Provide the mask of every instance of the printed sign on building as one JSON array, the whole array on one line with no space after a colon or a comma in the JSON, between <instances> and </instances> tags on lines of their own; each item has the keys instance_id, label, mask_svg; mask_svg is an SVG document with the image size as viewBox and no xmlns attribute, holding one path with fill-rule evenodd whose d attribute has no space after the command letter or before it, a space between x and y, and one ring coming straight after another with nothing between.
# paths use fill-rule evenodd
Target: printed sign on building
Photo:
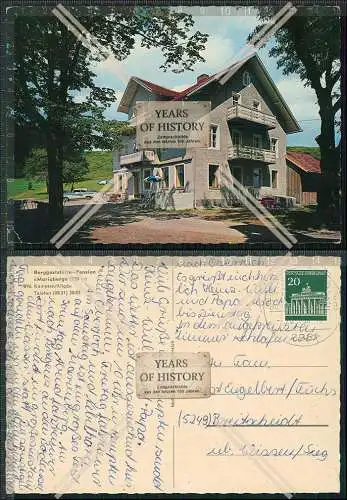
<instances>
[{"instance_id":1,"label":"printed sign on building","mask_svg":"<svg viewBox=\"0 0 347 500\"><path fill-rule=\"evenodd\" d=\"M158 101L142 101L136 103L136 141L139 149L164 148L204 148L209 147L210 117L211 102L205 102L181 101L178 102Z\"/></svg>"}]
</instances>

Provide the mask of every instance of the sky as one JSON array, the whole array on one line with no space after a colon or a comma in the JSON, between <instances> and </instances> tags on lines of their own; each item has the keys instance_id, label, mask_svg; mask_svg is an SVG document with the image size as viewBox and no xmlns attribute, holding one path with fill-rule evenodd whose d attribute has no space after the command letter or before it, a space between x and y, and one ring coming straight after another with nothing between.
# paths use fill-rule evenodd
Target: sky
<instances>
[{"instance_id":1,"label":"sky","mask_svg":"<svg viewBox=\"0 0 347 500\"><path fill-rule=\"evenodd\" d=\"M201 53L205 59L204 63L195 64L193 71L176 74L170 71L164 72L158 68L164 60L160 49L150 49L142 48L138 42L130 56L121 63L110 57L96 65L93 70L96 74L95 81L98 85L114 89L118 100L106 111L105 116L110 119L126 120L127 116L123 113L118 113L117 108L123 92L130 77L135 76L146 79L163 86L177 90L181 90L193 84L196 80L196 76L202 73L212 74L228 66L234 59L245 45L247 37L253 30L258 23L254 11L247 15L236 15L233 11L230 16L225 10L222 15L215 15L217 7L205 8L205 15L196 15L192 13L195 21L194 29L210 35L205 50ZM271 38L266 46L258 51L258 54L301 127L304 131L287 135L288 146L318 146L315 139L321 129L315 92L309 87L305 87L298 76L294 74L286 77L276 65L276 59L268 56L272 43Z\"/></svg>"}]
</instances>

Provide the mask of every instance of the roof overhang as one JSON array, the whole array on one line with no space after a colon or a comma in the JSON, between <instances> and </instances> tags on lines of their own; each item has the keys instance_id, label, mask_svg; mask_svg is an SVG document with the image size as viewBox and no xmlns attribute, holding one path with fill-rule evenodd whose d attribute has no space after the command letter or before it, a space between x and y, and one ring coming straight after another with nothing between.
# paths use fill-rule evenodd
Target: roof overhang
<instances>
[{"instance_id":1,"label":"roof overhang","mask_svg":"<svg viewBox=\"0 0 347 500\"><path fill-rule=\"evenodd\" d=\"M130 105L134 97L139 86L146 89L147 91L151 93L151 90L146 86L144 82L141 81L135 77L131 77L123 94L120 102L117 108L118 112L128 113Z\"/></svg>"},{"instance_id":2,"label":"roof overhang","mask_svg":"<svg viewBox=\"0 0 347 500\"><path fill-rule=\"evenodd\" d=\"M317 175L321 175L321 170L319 171L314 171L305 169L305 167L297 160L293 158L286 155L286 161L298 169L302 172L311 176Z\"/></svg>"},{"instance_id":3,"label":"roof overhang","mask_svg":"<svg viewBox=\"0 0 347 500\"><path fill-rule=\"evenodd\" d=\"M255 54L249 62L257 76L261 84L265 89L278 114L276 112L276 115L284 131L288 134L294 133L303 131L302 129L292 113L271 77L257 54Z\"/></svg>"}]
</instances>

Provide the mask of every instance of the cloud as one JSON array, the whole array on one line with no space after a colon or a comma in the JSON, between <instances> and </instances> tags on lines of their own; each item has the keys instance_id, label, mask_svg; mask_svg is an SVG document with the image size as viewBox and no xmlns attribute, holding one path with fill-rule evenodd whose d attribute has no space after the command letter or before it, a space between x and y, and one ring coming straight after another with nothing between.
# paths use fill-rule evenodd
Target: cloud
<instances>
[{"instance_id":1,"label":"cloud","mask_svg":"<svg viewBox=\"0 0 347 500\"><path fill-rule=\"evenodd\" d=\"M318 146L315 140L320 131L320 122L319 109L315 92L311 87L304 87L302 82L298 76L292 76L277 81L277 86L303 131L299 133L288 136L288 145L305 146Z\"/></svg>"},{"instance_id":2,"label":"cloud","mask_svg":"<svg viewBox=\"0 0 347 500\"><path fill-rule=\"evenodd\" d=\"M200 53L204 57L205 61L204 63L199 63L196 67L197 72L204 71L208 70L213 73L226 66L230 63L234 54L235 50L233 41L229 38L224 37L218 35L210 36L207 42L205 50Z\"/></svg>"},{"instance_id":3,"label":"cloud","mask_svg":"<svg viewBox=\"0 0 347 500\"><path fill-rule=\"evenodd\" d=\"M310 87L304 87L303 83L300 78L296 76L292 76L277 82L277 86L291 110L297 120L308 120L319 119L318 106L315 91Z\"/></svg>"}]
</instances>

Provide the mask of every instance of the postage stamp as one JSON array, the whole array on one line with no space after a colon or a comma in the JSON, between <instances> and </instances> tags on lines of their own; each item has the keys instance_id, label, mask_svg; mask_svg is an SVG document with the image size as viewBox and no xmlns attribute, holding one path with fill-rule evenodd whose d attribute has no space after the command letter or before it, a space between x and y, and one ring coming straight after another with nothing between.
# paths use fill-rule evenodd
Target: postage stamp
<instances>
[{"instance_id":1,"label":"postage stamp","mask_svg":"<svg viewBox=\"0 0 347 500\"><path fill-rule=\"evenodd\" d=\"M211 393L211 377L210 354L206 352L186 353L158 352L141 352L136 355L136 392L138 398L200 398L209 397Z\"/></svg>"},{"instance_id":2,"label":"postage stamp","mask_svg":"<svg viewBox=\"0 0 347 500\"><path fill-rule=\"evenodd\" d=\"M285 273L285 320L291 320L320 321L327 320L327 270L287 270Z\"/></svg>"}]
</instances>

